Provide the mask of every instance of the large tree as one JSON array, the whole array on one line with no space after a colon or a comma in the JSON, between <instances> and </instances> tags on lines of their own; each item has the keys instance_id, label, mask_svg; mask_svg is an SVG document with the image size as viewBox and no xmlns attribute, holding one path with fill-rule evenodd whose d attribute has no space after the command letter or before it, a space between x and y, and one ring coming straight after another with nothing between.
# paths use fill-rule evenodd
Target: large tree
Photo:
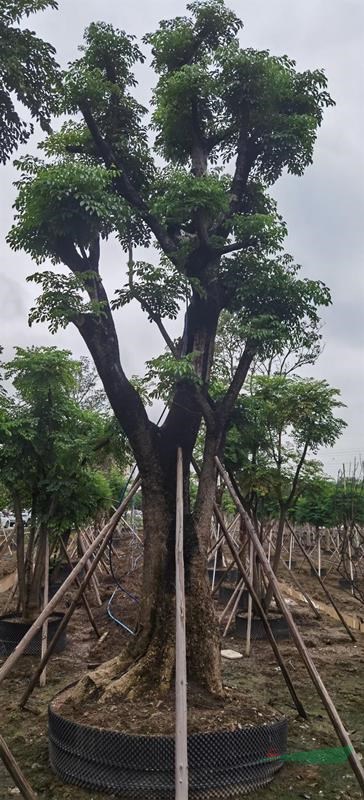
<instances>
[{"instance_id":1,"label":"large tree","mask_svg":"<svg viewBox=\"0 0 364 800\"><path fill-rule=\"evenodd\" d=\"M111 405L131 445L142 481L145 546L143 587L138 632L127 656L136 661L125 674L125 658L116 659L88 682L112 692L137 691L145 685L168 689L173 676L175 571L174 554L177 446L183 449L186 604L189 678L212 692L222 692L219 636L206 577L206 553L215 492L215 455L222 450L228 420L265 330L290 326L307 317L318 319L317 307L330 301L323 284L298 278L296 265L282 251L286 228L267 189L286 171L299 176L312 161L314 142L326 107L332 105L322 70L299 72L291 59L240 46L241 20L219 0L188 3L188 16L161 22L157 30L143 39L157 76L151 119L134 97L134 64L146 60L134 37L103 23L89 25L81 54L64 75L63 110L72 116L60 132L46 139L44 159L23 159L15 222L9 238L12 247L25 250L39 263L50 261L54 268L33 276L44 290L31 319L49 320L52 331L71 322L77 327L92 356ZM135 299L158 326L171 353L164 375L170 390L169 412L159 428L149 418L142 396L124 372L112 311ZM210 399L209 386L217 325L223 309L244 314L246 336L243 351L228 389L217 404ZM113 233L128 256L128 278L111 303L102 281L102 240ZM196 500L192 507L189 488L191 456L202 419L206 426L204 457ZM173 342L164 320L176 318L185 302L187 306L180 338ZM152 246L157 250L158 265L133 259L138 246ZM65 264L70 274L58 269Z\"/></svg>"}]
</instances>

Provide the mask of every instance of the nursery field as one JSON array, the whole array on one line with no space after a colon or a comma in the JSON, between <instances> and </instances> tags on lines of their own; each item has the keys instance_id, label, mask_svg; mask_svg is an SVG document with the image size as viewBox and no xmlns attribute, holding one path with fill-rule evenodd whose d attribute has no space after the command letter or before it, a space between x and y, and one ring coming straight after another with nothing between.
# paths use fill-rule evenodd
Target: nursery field
<instances>
[{"instance_id":1,"label":"nursery field","mask_svg":"<svg viewBox=\"0 0 364 800\"><path fill-rule=\"evenodd\" d=\"M272 715L283 714L289 718L288 749L287 760L282 770L269 786L250 795L257 799L286 800L290 798L356 800L361 794L345 755L338 748L339 743L294 646L290 641L280 643L280 649L287 662L295 688L308 713L308 721L299 720L268 642L253 640L251 655L234 661L223 658L225 686L243 692L246 700L246 710L255 709L254 713L259 716L259 707L271 710ZM112 579L106 576L100 583L103 607L95 607L91 592L89 596L100 632L107 635L99 645L82 607L77 608L69 627L67 647L63 653L52 658L47 670L46 688L35 690L25 710L21 712L17 703L36 665L36 659L24 656L0 687L1 730L38 797L47 800L87 800L100 800L107 796L64 785L53 775L48 763L47 726L47 707L49 702L61 689L79 678L82 673L120 652L126 645L129 636L106 613L107 602L114 588ZM352 643L340 623L327 616L315 619L305 603L290 599L290 607L300 626L305 642L349 732L354 746L358 752L364 754L364 634L358 633L356 642ZM113 613L132 626L136 612L134 603L119 593L113 603ZM342 610L355 611L360 617L360 604L335 586L336 578L329 576L328 581ZM18 793L5 770L0 768L0 800L14 796ZM244 640L237 638L233 628L221 647L244 653ZM310 579L301 563L296 573L309 589ZM310 588L313 597L322 599L322 593L313 583ZM137 571L127 581L137 589L138 576ZM122 721L115 708L115 727L122 729ZM287 576L282 576L282 583L288 597ZM5 593L0 596L2 608L6 597ZM70 593L65 599L66 607L72 597ZM146 706L146 716L155 710ZM82 721L87 722L87 710Z\"/></svg>"}]
</instances>

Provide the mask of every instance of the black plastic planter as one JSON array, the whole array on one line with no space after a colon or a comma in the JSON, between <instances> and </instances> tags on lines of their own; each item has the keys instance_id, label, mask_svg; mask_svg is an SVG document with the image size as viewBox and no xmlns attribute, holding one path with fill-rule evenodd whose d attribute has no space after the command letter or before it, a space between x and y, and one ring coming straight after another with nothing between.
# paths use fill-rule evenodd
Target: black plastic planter
<instances>
[{"instance_id":1,"label":"black plastic planter","mask_svg":"<svg viewBox=\"0 0 364 800\"><path fill-rule=\"evenodd\" d=\"M284 640L289 639L291 635L289 627L285 617L278 615L269 615L268 620L275 639ZM253 616L251 624L251 640L262 640L266 639L266 631L260 617ZM243 614L238 614L236 617L236 635L246 638L247 633L247 616Z\"/></svg>"},{"instance_id":2,"label":"black plastic planter","mask_svg":"<svg viewBox=\"0 0 364 800\"><path fill-rule=\"evenodd\" d=\"M49 746L50 762L54 771L63 781L96 791L111 793L126 800L175 800L174 760L175 754L174 736L160 736L132 735L116 731L100 729L69 721L53 711L50 705L49 710ZM288 721L284 719L272 723L230 731L193 734L188 737L189 793L190 800L233 800L270 782L283 763L282 758L286 751Z\"/></svg>"},{"instance_id":3,"label":"black plastic planter","mask_svg":"<svg viewBox=\"0 0 364 800\"><path fill-rule=\"evenodd\" d=\"M32 623L21 622L15 613L10 613L0 618L0 657L6 657L11 654L31 627ZM25 650L24 655L40 656L41 648L42 630L40 629L35 635ZM49 620L48 629L48 643L50 642L63 619L65 614L54 612ZM54 652L58 653L64 651L66 644L66 633L64 630L57 642Z\"/></svg>"},{"instance_id":4,"label":"black plastic planter","mask_svg":"<svg viewBox=\"0 0 364 800\"><path fill-rule=\"evenodd\" d=\"M224 582L230 583L234 584L238 580L239 574L237 569L232 568L224 578ZM220 579L224 576L226 572L226 568L222 567L218 567L215 571L215 579L214 583L217 584ZM212 584L213 577L214 575L214 571L213 567L208 567L208 575L210 584Z\"/></svg>"},{"instance_id":5,"label":"black plastic planter","mask_svg":"<svg viewBox=\"0 0 364 800\"><path fill-rule=\"evenodd\" d=\"M325 577L327 574L327 568L321 567L320 576L321 577ZM311 567L311 576L315 577L318 572L318 568Z\"/></svg>"},{"instance_id":6,"label":"black plastic planter","mask_svg":"<svg viewBox=\"0 0 364 800\"><path fill-rule=\"evenodd\" d=\"M347 578L340 578L338 584L339 582L339 587L345 589L352 589L353 585L353 581Z\"/></svg>"},{"instance_id":7,"label":"black plastic planter","mask_svg":"<svg viewBox=\"0 0 364 800\"><path fill-rule=\"evenodd\" d=\"M219 592L219 601L222 605L226 606L231 598L234 591L234 587L228 584L223 583L220 587ZM248 604L249 592L246 590L244 590L241 595L238 605L238 609L242 611L248 611ZM230 609L232 609L236 600L237 594L234 600L231 604Z\"/></svg>"}]
</instances>

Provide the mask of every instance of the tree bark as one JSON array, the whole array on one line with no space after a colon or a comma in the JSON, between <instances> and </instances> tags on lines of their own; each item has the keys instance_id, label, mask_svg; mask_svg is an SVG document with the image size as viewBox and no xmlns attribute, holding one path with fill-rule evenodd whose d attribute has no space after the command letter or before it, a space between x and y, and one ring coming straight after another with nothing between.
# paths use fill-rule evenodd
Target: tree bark
<instances>
[{"instance_id":1,"label":"tree bark","mask_svg":"<svg viewBox=\"0 0 364 800\"><path fill-rule=\"evenodd\" d=\"M83 702L89 693L103 693L107 696L123 696L136 697L146 691L165 692L172 687L174 679L175 657L175 525L176 503L176 449L171 454L170 469L164 464L163 479L160 483L153 475L142 483L144 534L144 557L142 598L139 613L137 636L130 643L127 655L112 660L88 675L75 692L75 702ZM220 640L218 625L206 572L206 557L199 545L199 536L190 509L188 485L189 481L189 460L184 458L184 544L188 680L211 693L221 695L223 691L221 675Z\"/></svg>"},{"instance_id":2,"label":"tree bark","mask_svg":"<svg viewBox=\"0 0 364 800\"><path fill-rule=\"evenodd\" d=\"M281 557L283 542L285 523L285 519L287 511L285 507L281 506L277 532L276 544L272 567L274 574L277 575ZM270 582L264 599L264 608L268 610L273 598L273 587L272 582Z\"/></svg>"},{"instance_id":3,"label":"tree bark","mask_svg":"<svg viewBox=\"0 0 364 800\"><path fill-rule=\"evenodd\" d=\"M25 547L24 524L22 516L22 508L20 500L18 496L14 496L13 500L14 504L14 510L16 522L16 534L17 556L18 591L18 609L23 615L25 610L26 591L25 572Z\"/></svg>"}]
</instances>

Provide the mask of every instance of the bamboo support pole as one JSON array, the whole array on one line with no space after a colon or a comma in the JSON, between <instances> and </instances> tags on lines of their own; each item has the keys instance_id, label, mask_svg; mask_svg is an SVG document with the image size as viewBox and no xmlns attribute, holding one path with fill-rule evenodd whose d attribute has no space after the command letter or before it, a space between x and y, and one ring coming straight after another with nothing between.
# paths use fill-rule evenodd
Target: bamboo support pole
<instances>
[{"instance_id":1,"label":"bamboo support pole","mask_svg":"<svg viewBox=\"0 0 364 800\"><path fill-rule=\"evenodd\" d=\"M351 591L352 597L354 594L354 576L352 560L352 551L351 546L350 535L349 533L348 540L348 547L349 565L350 573L351 587Z\"/></svg>"},{"instance_id":2,"label":"bamboo support pole","mask_svg":"<svg viewBox=\"0 0 364 800\"><path fill-rule=\"evenodd\" d=\"M292 566L292 558L293 540L294 542L293 537L291 532L290 536L289 549L289 560L288 567L291 572Z\"/></svg>"},{"instance_id":3,"label":"bamboo support pole","mask_svg":"<svg viewBox=\"0 0 364 800\"><path fill-rule=\"evenodd\" d=\"M296 540L300 549L311 567L315 570L316 576L325 594L329 600L335 611L338 617L348 634L350 638L353 642L356 642L356 638L347 624L343 616L338 608L334 599L329 590L316 570L314 566L313 562L311 558L297 538ZM293 532L294 539L297 535ZM287 522L289 529L291 525Z\"/></svg>"},{"instance_id":4,"label":"bamboo support pole","mask_svg":"<svg viewBox=\"0 0 364 800\"><path fill-rule=\"evenodd\" d=\"M268 619L261 602L251 582L247 572L240 558L239 554L229 533L224 526L221 518L221 526L231 553L235 559L237 566L249 592L252 595L253 601L261 617L264 628L266 632L267 638L270 643L278 664L280 668L290 694L299 714L302 718L307 719L307 715L303 705L298 698L282 655L281 654L271 629ZM220 516L220 511L216 503L214 507L214 512L216 516Z\"/></svg>"},{"instance_id":5,"label":"bamboo support pole","mask_svg":"<svg viewBox=\"0 0 364 800\"><path fill-rule=\"evenodd\" d=\"M45 562L44 585L44 590L43 605L44 609L47 606L49 597L49 539L47 534L45 553ZM42 630L41 647L41 662L44 657L45 653L47 649L48 629L48 618L46 618L43 624ZM46 684L46 666L40 676L39 681L41 687L44 687Z\"/></svg>"},{"instance_id":6,"label":"bamboo support pole","mask_svg":"<svg viewBox=\"0 0 364 800\"><path fill-rule=\"evenodd\" d=\"M0 757L18 789L25 800L36 800L36 796L27 780L22 773L16 761L4 739L0 733Z\"/></svg>"},{"instance_id":7,"label":"bamboo support pole","mask_svg":"<svg viewBox=\"0 0 364 800\"><path fill-rule=\"evenodd\" d=\"M231 612L223 633L223 638L225 638L228 632L233 619L236 613L240 599L244 589L245 585L244 581L242 578L239 584L238 583L239 590Z\"/></svg>"},{"instance_id":8,"label":"bamboo support pole","mask_svg":"<svg viewBox=\"0 0 364 800\"><path fill-rule=\"evenodd\" d=\"M288 567L281 557L281 563L285 569L289 574L290 578L296 586L306 600L311 609L315 615L316 619L321 619L321 615L308 593L304 590L302 586L292 571L290 571Z\"/></svg>"},{"instance_id":9,"label":"bamboo support pole","mask_svg":"<svg viewBox=\"0 0 364 800\"><path fill-rule=\"evenodd\" d=\"M319 531L318 534L318 567L317 571L320 578L321 576L321 536Z\"/></svg>"},{"instance_id":10,"label":"bamboo support pole","mask_svg":"<svg viewBox=\"0 0 364 800\"><path fill-rule=\"evenodd\" d=\"M85 593L82 593L81 598L91 625L92 625L97 637L100 638L101 634L99 631L95 621L94 616L92 612L87 599ZM61 539L61 546L67 561L72 570L72 563L66 547L65 546L63 541ZM81 584L78 576L76 576L75 582L78 588L79 588Z\"/></svg>"},{"instance_id":11,"label":"bamboo support pole","mask_svg":"<svg viewBox=\"0 0 364 800\"><path fill-rule=\"evenodd\" d=\"M122 515L130 500L139 487L141 482L139 477L117 510L95 539L92 545L80 560L55 594L16 647L6 660L0 669L0 683L4 680L25 650L37 632L42 626L45 619L51 614L79 573L85 566L89 557L97 548L102 543L106 545L114 529Z\"/></svg>"},{"instance_id":12,"label":"bamboo support pole","mask_svg":"<svg viewBox=\"0 0 364 800\"><path fill-rule=\"evenodd\" d=\"M251 639L252 617L252 596L249 592L248 605L247 619L246 640L246 655L249 657L251 649ZM252 538L250 541L250 552L249 556L250 568L250 580L252 585L254 586L254 546Z\"/></svg>"},{"instance_id":13,"label":"bamboo support pole","mask_svg":"<svg viewBox=\"0 0 364 800\"><path fill-rule=\"evenodd\" d=\"M98 582L96 576L96 569L91 574L91 582L97 603L100 608L102 606L102 602L99 591L99 587ZM80 535L80 545L81 551L84 555L87 551L87 547L86 542L81 533ZM89 571L90 570L94 557L95 559L95 554L93 554L93 558L90 557L87 563ZM97 567L102 559L101 558L97 560Z\"/></svg>"},{"instance_id":14,"label":"bamboo support pole","mask_svg":"<svg viewBox=\"0 0 364 800\"><path fill-rule=\"evenodd\" d=\"M211 558L215 551L216 548L217 550L223 541L224 541L225 537L224 533L222 533L217 541L211 547L207 554L207 559L209 560ZM235 519L227 526L227 530L230 532L235 526L237 518L233 518ZM197 462L193 462L193 465L196 470L196 468Z\"/></svg>"},{"instance_id":15,"label":"bamboo support pole","mask_svg":"<svg viewBox=\"0 0 364 800\"><path fill-rule=\"evenodd\" d=\"M244 586L244 582L242 578L241 577L234 589L226 605L219 618L219 622L220 624L228 612L231 606L235 601L237 593L239 593L241 587Z\"/></svg>"},{"instance_id":16,"label":"bamboo support pole","mask_svg":"<svg viewBox=\"0 0 364 800\"><path fill-rule=\"evenodd\" d=\"M187 742L187 673L186 650L186 622L185 599L184 564L183 543L183 471L182 450L178 447L177 456L176 522L175 560L176 570L176 657L175 684L176 703L175 736L175 800L188 800L188 765Z\"/></svg>"},{"instance_id":17,"label":"bamboo support pole","mask_svg":"<svg viewBox=\"0 0 364 800\"><path fill-rule=\"evenodd\" d=\"M108 544L109 539L112 535L115 525L113 525L108 531L105 538L100 547L85 577L81 583L77 592L65 614L63 619L53 637L43 660L29 682L28 686L21 698L19 705L23 708L36 685L42 670L44 666L48 661L53 652L58 640L63 632L66 628L77 606L82 595L83 595L100 559ZM128 496L123 502L124 503L133 495L133 487ZM139 485L134 490L135 492Z\"/></svg>"},{"instance_id":18,"label":"bamboo support pole","mask_svg":"<svg viewBox=\"0 0 364 800\"><path fill-rule=\"evenodd\" d=\"M276 601L285 617L290 628L293 639L314 685L331 721L336 733L348 756L348 760L356 777L361 790L364 791L364 770L347 731L308 651L281 592L278 581L266 557L265 553L249 517L242 504L233 486L229 476L221 465L220 461L216 458L218 468L233 499L245 522L249 534L253 541L265 573L273 588Z\"/></svg>"},{"instance_id":19,"label":"bamboo support pole","mask_svg":"<svg viewBox=\"0 0 364 800\"><path fill-rule=\"evenodd\" d=\"M85 530L82 531L82 536L84 544L88 547L92 544L93 539L91 535ZM101 559L99 563L98 562L97 572L99 572L101 576L102 575L106 572L108 572L104 563L104 559Z\"/></svg>"}]
</instances>

